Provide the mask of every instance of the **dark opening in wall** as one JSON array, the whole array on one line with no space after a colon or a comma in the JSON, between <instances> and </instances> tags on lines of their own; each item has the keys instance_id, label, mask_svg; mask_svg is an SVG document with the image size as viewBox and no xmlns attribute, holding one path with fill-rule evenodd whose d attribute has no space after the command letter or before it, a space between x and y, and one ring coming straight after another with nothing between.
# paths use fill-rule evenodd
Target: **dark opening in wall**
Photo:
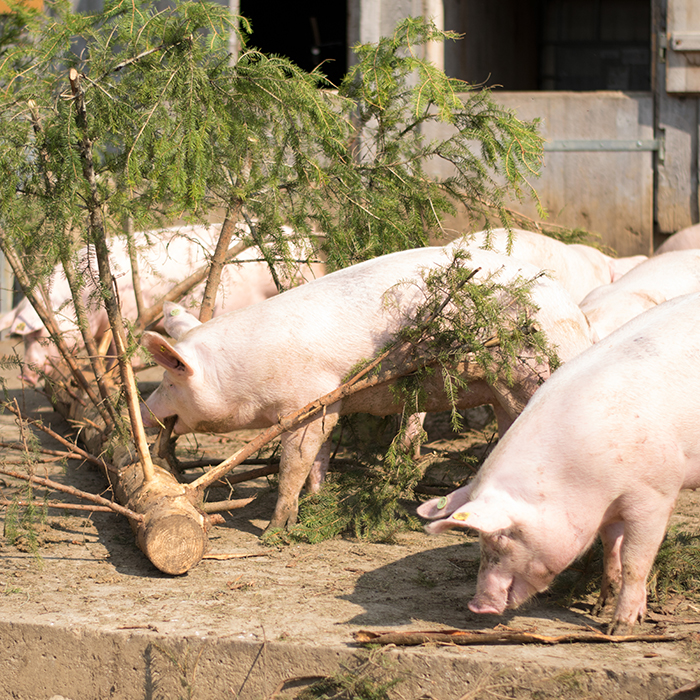
<instances>
[{"instance_id":1,"label":"dark opening in wall","mask_svg":"<svg viewBox=\"0 0 700 700\"><path fill-rule=\"evenodd\" d=\"M646 91L651 90L651 0L500 0L494 3L485 3L480 0L444 0L446 28L465 34L460 42L446 44L445 65L447 74L476 84L484 83L510 90L609 90Z\"/></svg>"},{"instance_id":2,"label":"dark opening in wall","mask_svg":"<svg viewBox=\"0 0 700 700\"><path fill-rule=\"evenodd\" d=\"M266 53L286 56L308 72L320 65L320 69L333 83L339 84L347 69L347 16L346 3L342 0L301 0L293 3L288 0L240 0L240 13L251 21L252 31L248 44Z\"/></svg>"},{"instance_id":3,"label":"dark opening in wall","mask_svg":"<svg viewBox=\"0 0 700 700\"><path fill-rule=\"evenodd\" d=\"M550 0L545 3L540 72L540 88L547 90L610 90L647 91L651 89L651 9L649 0Z\"/></svg>"}]
</instances>

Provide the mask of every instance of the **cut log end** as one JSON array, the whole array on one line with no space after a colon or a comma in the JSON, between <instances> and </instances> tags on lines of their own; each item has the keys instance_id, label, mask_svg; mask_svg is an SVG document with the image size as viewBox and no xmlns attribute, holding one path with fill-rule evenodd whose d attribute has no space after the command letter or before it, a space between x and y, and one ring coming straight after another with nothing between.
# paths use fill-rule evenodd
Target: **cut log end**
<instances>
[{"instance_id":1,"label":"cut log end","mask_svg":"<svg viewBox=\"0 0 700 700\"><path fill-rule=\"evenodd\" d=\"M140 529L138 538L141 549L155 566L164 573L172 575L179 575L185 573L199 562L206 552L208 545L208 538L200 522L184 513L171 513L161 517L149 518L144 527Z\"/></svg>"}]
</instances>

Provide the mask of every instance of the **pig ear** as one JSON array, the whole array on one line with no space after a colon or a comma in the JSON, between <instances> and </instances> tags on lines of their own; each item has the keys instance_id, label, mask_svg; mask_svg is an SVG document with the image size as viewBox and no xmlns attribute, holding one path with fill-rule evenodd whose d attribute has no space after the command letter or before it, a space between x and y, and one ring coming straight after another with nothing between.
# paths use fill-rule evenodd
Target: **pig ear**
<instances>
[{"instance_id":1,"label":"pig ear","mask_svg":"<svg viewBox=\"0 0 700 700\"><path fill-rule=\"evenodd\" d=\"M468 528L477 530L482 533L489 534L510 528L514 521L502 510L498 510L498 505L488 504L478 501L467 502L467 503L453 512L450 517L431 523L424 528L428 533L435 534L453 528Z\"/></svg>"},{"instance_id":2,"label":"pig ear","mask_svg":"<svg viewBox=\"0 0 700 700\"><path fill-rule=\"evenodd\" d=\"M10 328L10 333L21 335L27 335L43 328L43 323L35 310L25 297L21 300L17 306L2 319L3 329ZM11 321L9 326L5 326L4 323L9 320Z\"/></svg>"},{"instance_id":3,"label":"pig ear","mask_svg":"<svg viewBox=\"0 0 700 700\"><path fill-rule=\"evenodd\" d=\"M417 512L419 516L428 519L446 518L467 502L474 483L471 482L466 485L443 497L430 500L418 507Z\"/></svg>"},{"instance_id":4,"label":"pig ear","mask_svg":"<svg viewBox=\"0 0 700 700\"><path fill-rule=\"evenodd\" d=\"M147 331L142 334L141 343L151 354L156 362L166 369L182 377L189 377L193 375L194 371L184 358L159 334L151 331Z\"/></svg>"},{"instance_id":5,"label":"pig ear","mask_svg":"<svg viewBox=\"0 0 700 700\"><path fill-rule=\"evenodd\" d=\"M201 324L199 320L185 310L182 306L166 301L163 305L164 325L166 332L173 338L177 340L190 330L195 327Z\"/></svg>"}]
</instances>

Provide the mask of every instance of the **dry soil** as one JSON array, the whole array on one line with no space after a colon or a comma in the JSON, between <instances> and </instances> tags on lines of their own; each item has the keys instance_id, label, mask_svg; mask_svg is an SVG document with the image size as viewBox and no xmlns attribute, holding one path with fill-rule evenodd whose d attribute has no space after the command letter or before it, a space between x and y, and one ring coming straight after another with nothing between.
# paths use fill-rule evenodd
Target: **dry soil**
<instances>
[{"instance_id":1,"label":"dry soil","mask_svg":"<svg viewBox=\"0 0 700 700\"><path fill-rule=\"evenodd\" d=\"M0 700L176 698L262 700L294 697L321 677L343 674L348 678L397 679L390 698L450 700L473 698L635 698L700 697L700 691L674 692L700 681L700 599L675 596L653 608L640 631L682 635L680 641L645 643L467 646L432 645L367 649L356 643L352 634L362 629L399 631L506 628L556 636L602 629L605 620L590 615L592 596L566 605L556 596L543 595L504 617L474 616L466 606L474 590L479 554L476 538L454 533L433 537L420 532L405 532L391 545L339 538L313 545L263 546L259 538L275 503L274 484L264 479L238 487L234 497L259 496L250 506L225 516L225 523L212 532L208 557L182 577L162 575L138 550L126 519L113 514L50 510L45 524L37 526L38 548L0 541ZM40 464L36 472L93 493L105 493L106 481L93 467L73 461ZM9 395L28 414L67 434L71 430L38 392L22 387L12 371L5 373ZM423 453L439 454L485 440L486 431L475 429L459 436L447 435L437 422ZM673 520L696 530L700 521L700 496L684 493ZM236 436L202 438L198 446L209 454L225 455L232 451ZM27 436L10 414L0 415L0 440L17 443ZM0 457L6 468L22 470L22 452L3 446ZM16 479L0 476L0 498L13 499L22 487ZM6 355L15 342L4 341L0 346ZM59 446L40 436L43 447ZM8 510L0 506L0 522Z\"/></svg>"}]
</instances>

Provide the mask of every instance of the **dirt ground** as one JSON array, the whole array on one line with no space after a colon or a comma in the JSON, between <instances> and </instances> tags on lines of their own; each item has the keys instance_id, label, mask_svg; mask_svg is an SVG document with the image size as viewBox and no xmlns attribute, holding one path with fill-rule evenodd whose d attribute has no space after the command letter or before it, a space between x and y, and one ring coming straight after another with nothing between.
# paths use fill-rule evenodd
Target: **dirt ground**
<instances>
[{"instance_id":1,"label":"dirt ground","mask_svg":"<svg viewBox=\"0 0 700 700\"><path fill-rule=\"evenodd\" d=\"M640 631L684 636L679 641L644 643L470 646L432 645L367 649L356 643L352 634L362 629L399 631L506 628L554 636L602 629L606 620L591 616L592 595L566 606L558 596L543 594L519 610L500 617L474 615L466 606L474 590L479 556L478 539L456 532L433 537L420 532L401 533L396 544L373 544L342 537L314 545L262 546L259 537L274 507L275 492L267 478L236 487L233 497L258 496L247 508L225 515L225 523L211 532L208 557L186 574L175 578L161 573L140 553L126 519L113 514L50 510L47 521L38 528L38 550L0 540L0 698L71 700L161 698L268 700L294 697L319 678L343 674L348 679L398 680L389 697L409 700L466 700L470 698L700 698L700 691L673 692L700 681L700 597L673 597L654 607ZM41 464L36 472L93 493L105 493L106 481L94 468L72 461ZM22 388L14 370L4 372L10 397L31 417L40 417L60 432L70 430L39 393ZM486 432L476 429L452 442L436 422L423 453L436 455L485 438ZM700 529L700 493L683 493L673 519L689 529ZM224 456L233 451L230 437L207 437L198 444L208 454ZM13 443L25 437L12 415L0 415L0 440ZM22 452L5 447L0 452L4 468L22 470ZM12 499L22 487L17 480L0 475L0 499ZM3 341L0 352L7 355L14 342ZM40 437L43 446L59 447L48 438ZM4 522L8 509L0 505L0 519ZM375 696L357 693L359 700Z\"/></svg>"}]
</instances>

